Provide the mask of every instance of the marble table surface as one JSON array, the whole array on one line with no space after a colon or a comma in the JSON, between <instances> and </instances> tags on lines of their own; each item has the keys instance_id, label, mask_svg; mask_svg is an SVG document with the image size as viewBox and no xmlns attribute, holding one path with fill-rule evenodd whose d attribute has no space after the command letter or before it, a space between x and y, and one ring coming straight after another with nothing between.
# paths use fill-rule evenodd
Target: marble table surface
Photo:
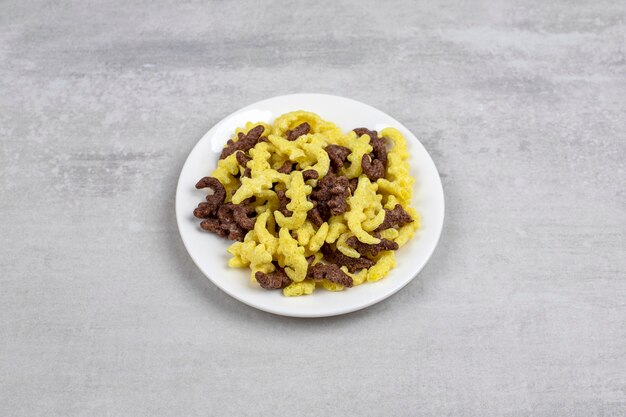
<instances>
[{"instance_id":1,"label":"marble table surface","mask_svg":"<svg viewBox=\"0 0 626 417\"><path fill-rule=\"evenodd\" d=\"M0 2L0 415L5 416L528 416L625 416L626 409L626 3L618 1L335 1L299 2L209 1L5 1ZM320 92L350 97L376 106L401 121L421 139L440 170L446 197L446 221L439 248L417 279L392 298L360 312L325 320L284 318L254 310L222 293L193 265L180 240L174 218L174 192L179 171L192 146L218 120L241 106L272 96L297 92Z\"/></svg>"}]
</instances>

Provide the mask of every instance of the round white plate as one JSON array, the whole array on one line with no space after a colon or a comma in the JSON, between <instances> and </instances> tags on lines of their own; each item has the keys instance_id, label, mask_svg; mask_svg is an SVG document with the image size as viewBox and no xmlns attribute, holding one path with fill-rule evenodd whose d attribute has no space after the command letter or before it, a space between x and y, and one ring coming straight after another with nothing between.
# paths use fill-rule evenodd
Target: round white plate
<instances>
[{"instance_id":1,"label":"round white plate","mask_svg":"<svg viewBox=\"0 0 626 417\"><path fill-rule=\"evenodd\" d=\"M321 317L343 314L364 308L387 298L409 283L425 265L436 247L442 229L444 216L444 203L443 190L438 172L426 149L408 129L387 114L368 105L347 98L321 94L294 94L267 99L245 107L226 117L206 133L193 149L185 162L178 183L176 197L176 214L179 230L186 249L200 270L216 285L229 295L255 308L280 315L299 317ZM415 179L413 205L421 215L422 226L413 239L396 252L397 266L382 280L335 292L319 289L310 295L298 297L284 297L281 291L268 291L251 282L249 269L229 269L227 248L232 242L201 230L199 226L199 220L193 217L192 212L199 202L203 201L207 191L194 189L196 182L201 178L209 175L215 167L222 147L237 127L245 125L247 121L272 123L277 116L294 110L304 110L317 113L324 119L336 124L346 132L359 126L379 131L388 126L398 129L405 136L410 157L409 161L411 174Z\"/></svg>"}]
</instances>

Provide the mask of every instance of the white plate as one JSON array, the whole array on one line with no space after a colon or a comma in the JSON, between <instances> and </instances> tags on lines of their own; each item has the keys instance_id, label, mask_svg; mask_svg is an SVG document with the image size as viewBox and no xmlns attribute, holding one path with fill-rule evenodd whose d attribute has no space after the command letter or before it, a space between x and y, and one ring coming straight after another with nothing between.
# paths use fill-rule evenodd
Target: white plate
<instances>
[{"instance_id":1,"label":"white plate","mask_svg":"<svg viewBox=\"0 0 626 417\"><path fill-rule=\"evenodd\" d=\"M229 295L255 308L280 315L299 317L320 317L338 315L361 309L381 301L398 291L413 279L424 266L435 249L442 229L444 216L444 203L443 190L438 172L426 149L408 129L387 114L368 105L343 97L319 94L295 94L271 98L245 107L226 117L205 134L193 149L184 164L178 183L176 197L176 214L179 230L186 249L200 270L216 285ZM416 180L414 190L413 205L421 215L422 225L416 236L396 253L397 266L382 280L335 292L319 289L311 295L298 297L284 297L281 291L268 291L251 282L249 269L231 269L226 265L230 256L226 250L232 242L201 230L198 219L193 217L192 212L199 202L203 201L207 191L194 189L196 182L201 178L209 175L215 167L222 148L235 129L249 121L271 123L278 115L295 110L304 110L317 113L323 118L336 124L346 132L358 126L380 131L385 127L391 126L401 131L406 138L410 159L411 174Z\"/></svg>"}]
</instances>

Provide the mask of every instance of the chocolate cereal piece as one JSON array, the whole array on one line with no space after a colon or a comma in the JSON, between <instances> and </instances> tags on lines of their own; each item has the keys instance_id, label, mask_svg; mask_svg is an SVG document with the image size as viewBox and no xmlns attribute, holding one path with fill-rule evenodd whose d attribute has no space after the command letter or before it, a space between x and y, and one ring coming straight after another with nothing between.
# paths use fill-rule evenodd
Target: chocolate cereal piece
<instances>
[{"instance_id":1,"label":"chocolate cereal piece","mask_svg":"<svg viewBox=\"0 0 626 417\"><path fill-rule=\"evenodd\" d=\"M288 174L293 170L293 165L292 161L288 160L286 161L285 161L281 167L277 170L279 173Z\"/></svg>"},{"instance_id":2,"label":"chocolate cereal piece","mask_svg":"<svg viewBox=\"0 0 626 417\"><path fill-rule=\"evenodd\" d=\"M200 203L194 213L195 216L199 218L205 218L210 217L215 214L220 205L223 203L226 197L226 191L223 185L215 177L204 177L198 181L195 187L198 189L202 189L209 188L214 192L206 196L207 203Z\"/></svg>"},{"instance_id":3,"label":"chocolate cereal piece","mask_svg":"<svg viewBox=\"0 0 626 417\"><path fill-rule=\"evenodd\" d=\"M234 222L242 229L247 231L253 229L256 219L248 217L248 214L254 213L251 207L243 204L226 203L219 208L217 212L217 218L224 224Z\"/></svg>"},{"instance_id":4,"label":"chocolate cereal piece","mask_svg":"<svg viewBox=\"0 0 626 417\"><path fill-rule=\"evenodd\" d=\"M331 282L343 285L345 287L353 287L353 280L351 277L341 270L339 266L335 264L323 264L319 263L309 267L307 271L307 278L315 280L320 280L325 279Z\"/></svg>"},{"instance_id":5,"label":"chocolate cereal piece","mask_svg":"<svg viewBox=\"0 0 626 417\"><path fill-rule=\"evenodd\" d=\"M262 125L258 125L250 130L247 134L243 134L241 131L238 135L238 140L236 141L229 139L226 145L222 151L219 159L223 159L238 151L248 152L252 148L259 142L266 140L260 136L264 132L264 128Z\"/></svg>"},{"instance_id":6,"label":"chocolate cereal piece","mask_svg":"<svg viewBox=\"0 0 626 417\"><path fill-rule=\"evenodd\" d=\"M324 222L324 220L322 217L320 212L317 207L317 202L313 201L314 207L310 210L307 213L307 219L311 221L316 227L321 227Z\"/></svg>"},{"instance_id":7,"label":"chocolate cereal piece","mask_svg":"<svg viewBox=\"0 0 626 417\"><path fill-rule=\"evenodd\" d=\"M247 216L254 212L251 206L247 204L239 204L227 203L220 205L215 214L204 220L200 223L201 228L205 230L227 238L233 240L243 241L247 231L253 229L256 219Z\"/></svg>"},{"instance_id":8,"label":"chocolate cereal piece","mask_svg":"<svg viewBox=\"0 0 626 417\"><path fill-rule=\"evenodd\" d=\"M331 215L338 215L343 213L348 209L347 198L350 196L349 181L346 176L338 176L330 171L326 176L319 181L318 185L311 195L311 199L318 203L316 207L324 221L328 220Z\"/></svg>"},{"instance_id":9,"label":"chocolate cereal piece","mask_svg":"<svg viewBox=\"0 0 626 417\"><path fill-rule=\"evenodd\" d=\"M302 171L303 178L305 182L306 181L312 179L317 179L319 176L318 172L312 169L310 169Z\"/></svg>"},{"instance_id":10,"label":"chocolate cereal piece","mask_svg":"<svg viewBox=\"0 0 626 417\"><path fill-rule=\"evenodd\" d=\"M278 211L282 213L284 216L289 217L293 215L292 211L288 210L286 206L290 203L290 199L286 196L286 191L284 190L277 190L276 193L278 197L279 201L279 206Z\"/></svg>"},{"instance_id":11,"label":"chocolate cereal piece","mask_svg":"<svg viewBox=\"0 0 626 417\"><path fill-rule=\"evenodd\" d=\"M215 215L216 209L213 205L209 203L201 202L201 204L200 202L195 210L194 208L193 215L197 218L202 219L209 218Z\"/></svg>"},{"instance_id":12,"label":"chocolate cereal piece","mask_svg":"<svg viewBox=\"0 0 626 417\"><path fill-rule=\"evenodd\" d=\"M370 155L363 155L362 159L361 164L363 171L368 178L373 182L381 178L384 178L386 169L384 165L381 160L377 159L372 159Z\"/></svg>"},{"instance_id":13,"label":"chocolate cereal piece","mask_svg":"<svg viewBox=\"0 0 626 417\"><path fill-rule=\"evenodd\" d=\"M352 130L359 136L367 134L370 138L370 144L373 149L372 155L373 159L379 159L386 168L387 158L386 138L380 138L377 131L373 131L366 128L357 128Z\"/></svg>"},{"instance_id":14,"label":"chocolate cereal piece","mask_svg":"<svg viewBox=\"0 0 626 417\"><path fill-rule=\"evenodd\" d=\"M355 192L358 185L358 178L353 178L349 180L349 187L352 195Z\"/></svg>"},{"instance_id":15,"label":"chocolate cereal piece","mask_svg":"<svg viewBox=\"0 0 626 417\"><path fill-rule=\"evenodd\" d=\"M328 244L324 244L321 249L322 252L326 261L332 263L342 266L346 266L348 268L349 272L353 273L361 269L368 268L372 267L376 262L364 257L356 258L352 258L345 255L338 251L333 250Z\"/></svg>"},{"instance_id":16,"label":"chocolate cereal piece","mask_svg":"<svg viewBox=\"0 0 626 417\"><path fill-rule=\"evenodd\" d=\"M400 227L405 225L414 221L408 213L404 210L400 204L396 204L396 206L391 210L385 209L385 216L383 221L380 226L375 229L374 232L378 232L384 230L394 227Z\"/></svg>"},{"instance_id":17,"label":"chocolate cereal piece","mask_svg":"<svg viewBox=\"0 0 626 417\"><path fill-rule=\"evenodd\" d=\"M372 182L380 178L384 178L387 164L387 151L385 138L380 138L377 131L373 131L363 127L354 129L352 130L359 136L368 135L370 138L370 144L373 149L372 153L366 156L364 155L361 162L362 167L364 172Z\"/></svg>"},{"instance_id":18,"label":"chocolate cereal piece","mask_svg":"<svg viewBox=\"0 0 626 417\"><path fill-rule=\"evenodd\" d=\"M242 151L237 151L236 154L236 159L238 163L241 167L245 168L247 167L247 163L252 160L252 158Z\"/></svg>"},{"instance_id":19,"label":"chocolate cereal piece","mask_svg":"<svg viewBox=\"0 0 626 417\"><path fill-rule=\"evenodd\" d=\"M292 129L293 130L288 130L285 132L286 136L289 141L293 141L297 139L297 138L310 132L310 125L306 122L305 122Z\"/></svg>"},{"instance_id":20,"label":"chocolate cereal piece","mask_svg":"<svg viewBox=\"0 0 626 417\"><path fill-rule=\"evenodd\" d=\"M292 281L286 274L282 268L278 268L274 271L269 273L264 273L258 270L255 274L255 278L256 280L262 288L270 290L283 288L289 285Z\"/></svg>"},{"instance_id":21,"label":"chocolate cereal piece","mask_svg":"<svg viewBox=\"0 0 626 417\"><path fill-rule=\"evenodd\" d=\"M245 177L251 177L251 169L247 167L247 163L252 160L252 158L242 151L237 151L236 154L236 158L239 165L244 168L242 175Z\"/></svg>"},{"instance_id":22,"label":"chocolate cereal piece","mask_svg":"<svg viewBox=\"0 0 626 417\"><path fill-rule=\"evenodd\" d=\"M390 240L384 238L380 240L379 244L367 244L359 241L356 236L352 236L346 240L347 244L355 249L362 255L366 255L377 256L379 252L383 251L396 250L399 248L398 244Z\"/></svg>"},{"instance_id":23,"label":"chocolate cereal piece","mask_svg":"<svg viewBox=\"0 0 626 417\"><path fill-rule=\"evenodd\" d=\"M340 145L329 145L324 148L328 155L330 160L332 171L336 173L338 170L346 164L348 155L351 153L350 149Z\"/></svg>"}]
</instances>

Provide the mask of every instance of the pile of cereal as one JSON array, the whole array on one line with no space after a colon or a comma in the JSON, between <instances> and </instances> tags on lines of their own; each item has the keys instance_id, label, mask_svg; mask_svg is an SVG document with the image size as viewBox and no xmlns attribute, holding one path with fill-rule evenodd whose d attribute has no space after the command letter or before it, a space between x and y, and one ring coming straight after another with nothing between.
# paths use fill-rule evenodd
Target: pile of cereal
<instances>
[{"instance_id":1,"label":"pile of cereal","mask_svg":"<svg viewBox=\"0 0 626 417\"><path fill-rule=\"evenodd\" d=\"M233 255L228 266L252 269L252 278L264 289L282 289L285 296L309 295L317 287L335 291L383 278L395 265L394 252L411 238L419 227L419 215L410 205L413 181L409 173L405 140L398 130L386 127L380 133L363 128L357 128L345 134L335 125L310 112L296 111L279 116L273 124L249 123L243 128L238 129L222 150L217 167L210 176L202 178L195 186L199 189L210 189L210 194L194 211L202 229L235 241L228 250Z\"/></svg>"}]
</instances>

